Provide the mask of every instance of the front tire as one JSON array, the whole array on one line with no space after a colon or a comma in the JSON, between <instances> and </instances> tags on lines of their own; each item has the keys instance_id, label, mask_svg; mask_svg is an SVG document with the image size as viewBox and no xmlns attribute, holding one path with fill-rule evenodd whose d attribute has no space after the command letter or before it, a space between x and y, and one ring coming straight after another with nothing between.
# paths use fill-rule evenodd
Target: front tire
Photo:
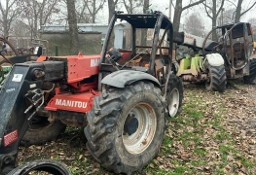
<instances>
[{"instance_id":1,"label":"front tire","mask_svg":"<svg viewBox=\"0 0 256 175\"><path fill-rule=\"evenodd\" d=\"M249 69L249 75L244 77L244 83L249 84L256 84L256 59L252 59L254 60L251 60L249 64L250 64Z\"/></svg>"},{"instance_id":2,"label":"front tire","mask_svg":"<svg viewBox=\"0 0 256 175\"><path fill-rule=\"evenodd\" d=\"M178 115L181 111L181 107L183 98L183 87L182 80L178 77L176 75L172 74L169 79L167 92L166 97L168 113L170 117L174 117Z\"/></svg>"},{"instance_id":3,"label":"front tire","mask_svg":"<svg viewBox=\"0 0 256 175\"><path fill-rule=\"evenodd\" d=\"M120 89L112 87L106 88L102 91L102 96L95 98L94 108L88 116L88 125L85 129L85 134L88 140L87 147L95 159L105 168L116 173L121 173L130 174L141 169L149 163L158 153L163 140L165 128L164 106L160 89L155 87L152 83L146 82L138 82L125 87L125 89Z\"/></svg>"},{"instance_id":4,"label":"front tire","mask_svg":"<svg viewBox=\"0 0 256 175\"><path fill-rule=\"evenodd\" d=\"M55 140L59 135L65 131L66 125L62 123L63 122L57 120L55 121L49 122L47 117L38 117L36 116L33 120L33 117L30 123L29 122L29 127L22 139L21 144L24 145L28 146L31 145L40 145L45 143L49 141Z\"/></svg>"},{"instance_id":5,"label":"front tire","mask_svg":"<svg viewBox=\"0 0 256 175\"><path fill-rule=\"evenodd\" d=\"M206 83L206 89L209 90L215 91L224 92L226 88L227 80L226 74L225 67L224 65L218 66L210 66L209 64L208 71L208 81Z\"/></svg>"}]
</instances>

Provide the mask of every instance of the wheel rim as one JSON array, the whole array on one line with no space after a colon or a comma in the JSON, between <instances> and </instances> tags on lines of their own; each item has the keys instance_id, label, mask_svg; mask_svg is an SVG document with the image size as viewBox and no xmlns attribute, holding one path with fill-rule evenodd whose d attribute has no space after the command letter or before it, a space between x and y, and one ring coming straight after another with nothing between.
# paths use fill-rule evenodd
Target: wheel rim
<instances>
[{"instance_id":1,"label":"wheel rim","mask_svg":"<svg viewBox=\"0 0 256 175\"><path fill-rule=\"evenodd\" d=\"M179 92L177 88L175 88L170 92L169 97L169 102L168 106L169 114L172 118L173 117L176 115L179 108Z\"/></svg>"},{"instance_id":2,"label":"wheel rim","mask_svg":"<svg viewBox=\"0 0 256 175\"><path fill-rule=\"evenodd\" d=\"M123 130L123 142L126 149L129 153L134 154L139 154L146 150L149 146L153 140L154 138L157 126L157 119L156 114L152 106L148 104L144 103L139 103L133 107L128 113L126 117L126 119Z\"/></svg>"}]
</instances>

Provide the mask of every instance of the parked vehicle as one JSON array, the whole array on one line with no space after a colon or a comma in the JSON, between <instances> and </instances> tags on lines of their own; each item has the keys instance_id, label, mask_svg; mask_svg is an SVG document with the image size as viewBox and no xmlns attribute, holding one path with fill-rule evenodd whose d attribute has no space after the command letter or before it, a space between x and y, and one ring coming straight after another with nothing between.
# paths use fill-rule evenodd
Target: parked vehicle
<instances>
[{"instance_id":1,"label":"parked vehicle","mask_svg":"<svg viewBox=\"0 0 256 175\"><path fill-rule=\"evenodd\" d=\"M180 59L178 60L179 68L176 74L181 77L184 81L193 82L205 82L207 90L211 90L223 92L226 88L227 80L231 79L244 78L245 83L256 84L256 58L251 57L253 49L253 37L250 23L244 23L240 22L238 23L221 26L215 28L211 31L208 34L204 39L199 37L183 33L184 41L178 46L181 47L185 46L188 48L186 54L183 52L179 55ZM219 37L217 42L209 39L213 31L217 31L219 33Z\"/></svg>"},{"instance_id":2,"label":"parked vehicle","mask_svg":"<svg viewBox=\"0 0 256 175\"><path fill-rule=\"evenodd\" d=\"M39 57L37 61L15 64L0 93L0 171L2 175L15 167L18 148L21 141L28 144L38 144L54 139L65 129L66 125L85 127L84 131L87 139L87 148L96 160L104 167L116 173L124 173L128 174L140 170L145 166L156 156L160 149L164 136L166 125L166 116L175 117L180 110L183 97L183 88L181 79L174 74L172 53L173 39L172 24L166 16L159 12L151 14L124 14L117 12L111 20L104 44L100 55L90 56L78 55L51 57ZM117 22L130 27L125 34L126 48L114 48L115 41L113 27ZM168 46L162 46L165 37L169 39ZM150 39L144 37L150 31L154 32ZM141 30L142 34L138 38L137 34Z\"/></svg>"}]
</instances>

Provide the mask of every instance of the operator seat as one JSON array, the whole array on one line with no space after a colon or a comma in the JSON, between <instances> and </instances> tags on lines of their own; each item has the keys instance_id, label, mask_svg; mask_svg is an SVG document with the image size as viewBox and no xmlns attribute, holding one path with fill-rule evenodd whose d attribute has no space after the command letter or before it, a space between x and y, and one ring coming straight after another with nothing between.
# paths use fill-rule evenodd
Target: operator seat
<instances>
[{"instance_id":1,"label":"operator seat","mask_svg":"<svg viewBox=\"0 0 256 175\"><path fill-rule=\"evenodd\" d=\"M240 66L244 64L245 58L244 44L239 42L238 42L234 44L233 45L233 50L234 54L233 52L234 56L234 62L235 66Z\"/></svg>"}]
</instances>

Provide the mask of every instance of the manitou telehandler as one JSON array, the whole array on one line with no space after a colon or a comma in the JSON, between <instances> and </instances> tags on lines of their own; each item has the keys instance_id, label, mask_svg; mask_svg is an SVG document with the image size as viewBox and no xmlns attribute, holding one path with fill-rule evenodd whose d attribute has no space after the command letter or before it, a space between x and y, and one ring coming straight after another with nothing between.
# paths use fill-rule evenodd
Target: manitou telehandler
<instances>
[{"instance_id":1,"label":"manitou telehandler","mask_svg":"<svg viewBox=\"0 0 256 175\"><path fill-rule=\"evenodd\" d=\"M178 69L177 74L179 76L185 81L198 83L205 82L207 90L213 90L222 92L226 89L227 79L232 79L243 78L245 83L256 84L256 58L251 57L253 50L253 37L250 23L245 23L239 22L239 23L221 26L215 28L209 32L207 36L203 38L183 33L183 41L178 45L177 54ZM214 41L209 38L214 31L216 31L218 35L218 41Z\"/></svg>"},{"instance_id":2,"label":"manitou telehandler","mask_svg":"<svg viewBox=\"0 0 256 175\"><path fill-rule=\"evenodd\" d=\"M151 14L123 14L117 11L111 20L104 44L100 55L90 56L78 55L51 57L40 56L37 60L14 65L0 92L0 174L5 174L15 167L18 148L21 141L25 144L41 143L55 138L64 130L66 125L85 127L84 131L87 139L87 148L95 159L104 167L113 172L129 174L140 170L150 162L158 153L163 140L166 123L166 116L175 116L179 112L183 97L183 90L182 81L174 74L172 53L173 43L173 33L172 24L166 16L159 12ZM118 25L126 26L122 38L114 28ZM168 45L164 47L164 41L168 37Z\"/></svg>"}]
</instances>

